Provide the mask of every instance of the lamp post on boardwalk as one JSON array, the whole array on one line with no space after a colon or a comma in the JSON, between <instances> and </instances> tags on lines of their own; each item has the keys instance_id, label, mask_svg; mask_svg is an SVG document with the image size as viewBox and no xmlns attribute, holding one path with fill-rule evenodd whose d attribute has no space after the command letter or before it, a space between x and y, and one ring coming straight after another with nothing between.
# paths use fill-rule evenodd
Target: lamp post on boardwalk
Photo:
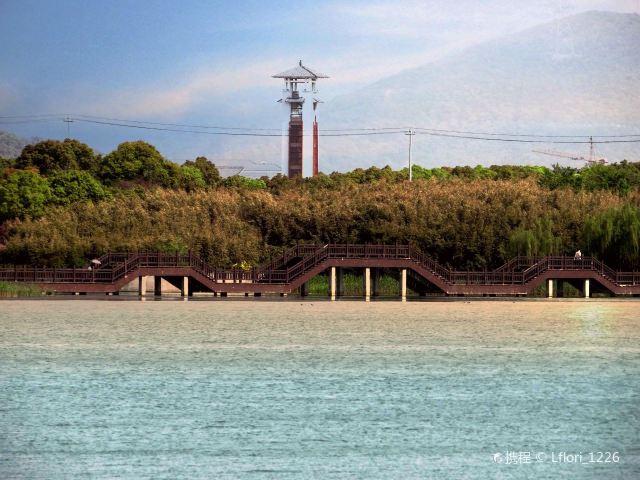
<instances>
[{"instance_id":1,"label":"lamp post on boardwalk","mask_svg":"<svg viewBox=\"0 0 640 480\"><path fill-rule=\"evenodd\" d=\"M405 134L405 135L409 136L409 180L411 183L412 179L412 137L416 134L415 130L414 130L410 128Z\"/></svg>"}]
</instances>

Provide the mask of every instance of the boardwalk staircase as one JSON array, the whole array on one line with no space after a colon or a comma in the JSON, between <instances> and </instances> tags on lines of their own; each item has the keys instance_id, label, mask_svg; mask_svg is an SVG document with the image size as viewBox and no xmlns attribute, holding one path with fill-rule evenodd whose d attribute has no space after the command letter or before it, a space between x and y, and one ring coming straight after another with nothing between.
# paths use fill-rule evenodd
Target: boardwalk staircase
<instances>
[{"instance_id":1,"label":"boardwalk staircase","mask_svg":"<svg viewBox=\"0 0 640 480\"><path fill-rule=\"evenodd\" d=\"M195 255L178 253L172 254L153 252L118 252L105 254L90 268L63 269L20 266L0 269L0 280L26 282L41 284L84 284L86 291L106 291L102 288L91 289L91 285L110 285L114 290L139 276L152 275L167 277L189 276L207 289L214 291L226 289L254 291L291 291L330 267L360 268L365 267L394 268L411 270L410 282L422 279L440 291L451 294L479 294L483 292L499 294L525 293L547 278L592 278L616 294L640 293L640 272L616 272L595 258L585 257L581 260L560 256L533 257L517 256L493 271L457 271L446 268L414 247L407 245L300 244L287 249L264 265L247 269L220 269L211 266Z\"/></svg>"}]
</instances>

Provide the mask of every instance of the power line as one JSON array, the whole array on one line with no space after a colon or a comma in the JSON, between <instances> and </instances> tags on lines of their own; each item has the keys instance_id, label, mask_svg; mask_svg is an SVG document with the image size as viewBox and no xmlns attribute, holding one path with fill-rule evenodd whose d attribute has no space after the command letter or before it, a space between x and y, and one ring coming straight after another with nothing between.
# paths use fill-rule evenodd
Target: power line
<instances>
[{"instance_id":1,"label":"power line","mask_svg":"<svg viewBox=\"0 0 640 480\"><path fill-rule=\"evenodd\" d=\"M591 137L602 138L617 138L640 137L640 134L610 135L556 135L501 133L480 132L456 130L437 129L422 127L416 127L412 130L417 130L441 133L448 133L479 136L496 136L509 137L532 138L587 138ZM120 122L147 125L153 125L177 127L245 131L271 131L280 132L282 129L270 128L229 127L187 124L168 123L134 120L118 119L105 117L82 115L77 116L105 121ZM333 129L322 129L321 132L378 132L387 131L395 133L403 133L412 127L400 126L395 127L376 127ZM327 133L322 136L330 136Z\"/></svg>"},{"instance_id":2,"label":"power line","mask_svg":"<svg viewBox=\"0 0 640 480\"><path fill-rule=\"evenodd\" d=\"M259 128L237 127L230 127L192 124L168 123L134 120L130 120L96 116L80 115L76 116L85 119L98 119L96 121L113 122L140 125L152 125L174 127L225 130L234 131L261 132L266 131L275 132L281 132L282 128ZM398 133L406 131L406 127L379 127L377 128L364 128L342 129L322 129L322 132L383 132ZM323 136L338 136L333 134L320 134ZM279 134L272 136L282 136Z\"/></svg>"},{"instance_id":3,"label":"power line","mask_svg":"<svg viewBox=\"0 0 640 480\"><path fill-rule=\"evenodd\" d=\"M262 133L266 132L281 132L281 129L268 128L229 127L217 126L158 122L135 120L129 120L87 115L35 114L30 115L0 116L0 124L10 124L33 123L61 120L68 123L74 121L103 125L159 131L227 136L260 137L282 137L283 133ZM481 132L447 129L437 129L422 127L411 128L417 134L471 140L516 143L579 144L589 144L591 136L597 139L628 139L626 140L595 140L592 144L625 143L640 143L640 134L604 135L554 135L511 133ZM362 128L338 129L321 129L320 137L337 137L404 134L408 127L366 127ZM585 139L583 140L553 140L555 139ZM221 130L211 132L206 130Z\"/></svg>"},{"instance_id":4,"label":"power line","mask_svg":"<svg viewBox=\"0 0 640 480\"><path fill-rule=\"evenodd\" d=\"M615 138L636 137L640 137L640 134L609 135L555 135L533 134L522 134L500 133L477 132L469 131L450 130L442 129L436 129L420 127L414 127L414 130L429 132L462 134L477 135L492 136L515 137L544 138L586 138L590 137L603 138Z\"/></svg>"},{"instance_id":5,"label":"power line","mask_svg":"<svg viewBox=\"0 0 640 480\"><path fill-rule=\"evenodd\" d=\"M640 138L629 140L609 140L593 141L585 140L587 141L563 140L529 140L517 138L493 138L476 136L462 135L458 135L442 133L429 132L421 131L416 134L422 135L437 136L441 137L465 139L497 142L518 143L526 143L530 144L532 143L555 144L603 144L626 143L640 143Z\"/></svg>"},{"instance_id":6,"label":"power line","mask_svg":"<svg viewBox=\"0 0 640 480\"><path fill-rule=\"evenodd\" d=\"M20 115L0 116L0 119L20 119L31 118L52 117L61 117L68 114L63 114L57 113L59 114L38 114Z\"/></svg>"},{"instance_id":7,"label":"power line","mask_svg":"<svg viewBox=\"0 0 640 480\"><path fill-rule=\"evenodd\" d=\"M107 121L93 120L80 118L76 118L76 121L95 124L141 129L159 131L166 131L188 133L192 133L212 135L233 136L273 137L281 137L281 134L252 133L244 132L216 132L197 130L190 130L173 128L159 127L144 125L128 124L124 123Z\"/></svg>"},{"instance_id":8,"label":"power line","mask_svg":"<svg viewBox=\"0 0 640 480\"><path fill-rule=\"evenodd\" d=\"M283 134L254 133L248 132L226 132L216 131L216 132L197 130L185 129L181 129L132 124L85 119L76 117L74 121L96 124L149 130L160 131L166 131L184 133L190 133L211 135L220 136L233 136L256 137L282 137ZM402 133L402 131L385 131L381 132L370 132L350 133L320 134L320 136L328 137L349 136L356 136L377 135Z\"/></svg>"},{"instance_id":9,"label":"power line","mask_svg":"<svg viewBox=\"0 0 640 480\"><path fill-rule=\"evenodd\" d=\"M420 131L415 134L454 138L497 142L520 143L563 144L587 144L632 143L640 143L640 138L631 140L603 140L599 141L555 140L529 140L516 138L485 137ZM215 132L196 130L179 129L141 125L134 125L122 123L83 119L76 118L77 121L96 124L150 130L159 131L165 131L223 136L264 137L282 137L284 134L251 133L249 132ZM404 134L406 130L390 131L377 131L346 133L320 134L321 137L340 137L355 136L390 135Z\"/></svg>"},{"instance_id":10,"label":"power line","mask_svg":"<svg viewBox=\"0 0 640 480\"><path fill-rule=\"evenodd\" d=\"M32 119L26 120L28 119L17 120L19 119L13 120L0 120L0 125L26 124L37 123L51 122L55 121L59 121L59 118L41 118L39 119Z\"/></svg>"},{"instance_id":11,"label":"power line","mask_svg":"<svg viewBox=\"0 0 640 480\"><path fill-rule=\"evenodd\" d=\"M90 119L94 119L106 121L120 122L145 125L152 125L174 127L196 128L205 129L230 130L235 131L274 131L278 132L282 129L270 128L260 128L238 127L232 127L216 126L192 124L166 123L149 121L131 120L115 118L84 115L77 115L75 116Z\"/></svg>"}]
</instances>

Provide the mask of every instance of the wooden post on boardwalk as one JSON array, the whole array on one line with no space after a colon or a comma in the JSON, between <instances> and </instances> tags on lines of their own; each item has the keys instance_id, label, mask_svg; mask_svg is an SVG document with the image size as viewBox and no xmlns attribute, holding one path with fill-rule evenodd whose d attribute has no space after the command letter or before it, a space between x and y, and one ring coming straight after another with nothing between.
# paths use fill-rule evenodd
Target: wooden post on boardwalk
<instances>
[{"instance_id":1,"label":"wooden post on boardwalk","mask_svg":"<svg viewBox=\"0 0 640 480\"><path fill-rule=\"evenodd\" d=\"M331 267L330 272L330 299L331 301L335 301L336 297L336 267Z\"/></svg>"},{"instance_id":2,"label":"wooden post on boardwalk","mask_svg":"<svg viewBox=\"0 0 640 480\"><path fill-rule=\"evenodd\" d=\"M406 302L407 282L407 271L404 267L402 270L401 268L401 300L402 302Z\"/></svg>"},{"instance_id":3,"label":"wooden post on boardwalk","mask_svg":"<svg viewBox=\"0 0 640 480\"><path fill-rule=\"evenodd\" d=\"M147 277L145 276L139 276L138 279L138 295L141 296L145 296L146 294L146 289Z\"/></svg>"},{"instance_id":4,"label":"wooden post on boardwalk","mask_svg":"<svg viewBox=\"0 0 640 480\"><path fill-rule=\"evenodd\" d=\"M370 301L371 291L371 280L370 269L371 268L367 267L364 270L364 285L365 301Z\"/></svg>"}]
</instances>

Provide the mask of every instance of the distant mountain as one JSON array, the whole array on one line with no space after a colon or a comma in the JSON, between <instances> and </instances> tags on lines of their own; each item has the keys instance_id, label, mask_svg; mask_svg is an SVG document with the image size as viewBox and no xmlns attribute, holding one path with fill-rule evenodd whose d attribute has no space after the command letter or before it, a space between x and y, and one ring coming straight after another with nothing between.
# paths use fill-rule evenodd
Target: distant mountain
<instances>
[{"instance_id":1,"label":"distant mountain","mask_svg":"<svg viewBox=\"0 0 640 480\"><path fill-rule=\"evenodd\" d=\"M0 131L0 157L9 158L14 158L19 156L24 146L38 141L38 139L27 139L19 137L11 133Z\"/></svg>"},{"instance_id":2,"label":"distant mountain","mask_svg":"<svg viewBox=\"0 0 640 480\"><path fill-rule=\"evenodd\" d=\"M362 126L408 126L480 132L532 133L572 135L579 133L609 135L640 132L640 15L603 12L587 12L487 42L437 61L378 81L350 95L337 98L323 105L321 123L336 128L354 128ZM563 160L531 153L532 148L551 148L586 154L589 145L538 145L485 142L419 135L414 138L414 157L416 162L425 166L486 163L528 163L548 164ZM323 170L345 169L372 164L402 166L407 162L407 137L382 135L375 137L322 138ZM640 160L640 143L597 146L598 152L612 160Z\"/></svg>"}]
</instances>

